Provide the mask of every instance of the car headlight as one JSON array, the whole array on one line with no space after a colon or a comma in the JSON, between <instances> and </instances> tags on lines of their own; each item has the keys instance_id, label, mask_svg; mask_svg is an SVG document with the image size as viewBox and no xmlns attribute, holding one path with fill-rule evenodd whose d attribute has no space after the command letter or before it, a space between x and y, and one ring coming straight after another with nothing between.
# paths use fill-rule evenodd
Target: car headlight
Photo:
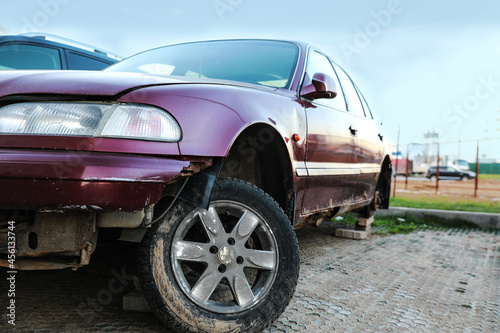
<instances>
[{"instance_id":1,"label":"car headlight","mask_svg":"<svg viewBox=\"0 0 500 333\"><path fill-rule=\"evenodd\" d=\"M145 105L90 103L56 103L52 102L38 103L27 102L8 105L0 108L0 134L7 134L51 135L72 136L86 136L137 139L155 141L178 142L181 138L181 130L175 119L164 110L156 107Z\"/></svg>"}]
</instances>

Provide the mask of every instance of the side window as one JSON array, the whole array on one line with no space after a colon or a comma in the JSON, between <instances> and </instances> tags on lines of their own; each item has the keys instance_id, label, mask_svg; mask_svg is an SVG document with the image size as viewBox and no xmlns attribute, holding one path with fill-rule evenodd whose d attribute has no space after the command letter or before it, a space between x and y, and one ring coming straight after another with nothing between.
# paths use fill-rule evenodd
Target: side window
<instances>
[{"instance_id":1,"label":"side window","mask_svg":"<svg viewBox=\"0 0 500 333\"><path fill-rule=\"evenodd\" d=\"M369 107L363 95L357 87L356 85L356 89L357 91L359 96L362 103L363 108L365 112L366 117L373 119L374 119L373 115L370 108Z\"/></svg>"},{"instance_id":2,"label":"side window","mask_svg":"<svg viewBox=\"0 0 500 333\"><path fill-rule=\"evenodd\" d=\"M19 70L26 69L55 70L61 69L61 61L59 51L56 49L33 45L12 44L8 45L0 46L0 70Z\"/></svg>"},{"instance_id":3,"label":"side window","mask_svg":"<svg viewBox=\"0 0 500 333\"><path fill-rule=\"evenodd\" d=\"M101 70L109 66L110 64L94 58L89 57L76 53L70 51L66 53L68 60L68 69L75 70Z\"/></svg>"},{"instance_id":4,"label":"side window","mask_svg":"<svg viewBox=\"0 0 500 333\"><path fill-rule=\"evenodd\" d=\"M318 99L313 102L334 108L340 110L346 111L346 105L343 93L336 74L330 62L327 57L316 51L310 53L308 62L307 71L308 75L312 78L314 74L320 72L328 75L333 78L336 84L337 88L337 96L332 99Z\"/></svg>"},{"instance_id":5,"label":"side window","mask_svg":"<svg viewBox=\"0 0 500 333\"><path fill-rule=\"evenodd\" d=\"M348 111L360 116L364 117L365 115L360 99L356 90L351 80L347 74L343 70L337 66L334 67L337 73L342 86L343 91L344 91L347 103L347 107Z\"/></svg>"}]
</instances>

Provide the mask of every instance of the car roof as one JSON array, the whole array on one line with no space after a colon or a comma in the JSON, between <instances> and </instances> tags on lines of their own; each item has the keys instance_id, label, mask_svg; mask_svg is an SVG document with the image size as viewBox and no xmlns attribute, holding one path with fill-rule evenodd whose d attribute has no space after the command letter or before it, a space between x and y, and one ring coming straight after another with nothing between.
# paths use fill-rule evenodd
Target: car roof
<instances>
[{"instance_id":1,"label":"car roof","mask_svg":"<svg viewBox=\"0 0 500 333\"><path fill-rule=\"evenodd\" d=\"M27 34L13 35L0 35L0 43L9 42L21 42L34 43L57 47L86 54L104 60L115 62L122 60L123 57L108 51L101 49L82 43L54 35L42 33L25 33Z\"/></svg>"}]
</instances>

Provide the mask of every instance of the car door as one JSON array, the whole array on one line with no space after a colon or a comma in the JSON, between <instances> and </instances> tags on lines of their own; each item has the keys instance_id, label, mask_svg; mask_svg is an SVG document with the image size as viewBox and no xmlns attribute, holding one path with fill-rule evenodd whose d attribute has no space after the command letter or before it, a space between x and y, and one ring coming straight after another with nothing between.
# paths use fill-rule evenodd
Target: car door
<instances>
[{"instance_id":1,"label":"car door","mask_svg":"<svg viewBox=\"0 0 500 333\"><path fill-rule=\"evenodd\" d=\"M317 50L310 50L306 71L305 80L313 77L315 73L323 73L333 78L337 87L337 96L332 99L318 99L311 101L305 100L304 105L307 118L306 158L307 178L307 184L302 204L302 213L306 215L334 207L343 206L358 200L363 191L359 184L359 169L357 163L358 142L354 128L356 121L355 117L347 111L344 95L332 65L328 58Z\"/></svg>"},{"instance_id":2,"label":"car door","mask_svg":"<svg viewBox=\"0 0 500 333\"><path fill-rule=\"evenodd\" d=\"M368 198L372 197L375 189L375 184L381 169L383 148L383 137L380 132L374 121L370 110L364 98L359 90L345 71L335 64L333 64L342 86L347 104L347 109L355 118L351 130L356 131L356 136L358 145L357 156L357 161L360 173L360 185L363 184Z\"/></svg>"},{"instance_id":3,"label":"car door","mask_svg":"<svg viewBox=\"0 0 500 333\"><path fill-rule=\"evenodd\" d=\"M442 179L448 179L450 176L450 172L447 166L440 166L439 169L439 178Z\"/></svg>"},{"instance_id":4,"label":"car door","mask_svg":"<svg viewBox=\"0 0 500 333\"><path fill-rule=\"evenodd\" d=\"M460 177L458 173L455 169L451 167L446 166L441 168L443 168L443 169L442 173L440 170L441 177L448 179L456 179Z\"/></svg>"}]
</instances>

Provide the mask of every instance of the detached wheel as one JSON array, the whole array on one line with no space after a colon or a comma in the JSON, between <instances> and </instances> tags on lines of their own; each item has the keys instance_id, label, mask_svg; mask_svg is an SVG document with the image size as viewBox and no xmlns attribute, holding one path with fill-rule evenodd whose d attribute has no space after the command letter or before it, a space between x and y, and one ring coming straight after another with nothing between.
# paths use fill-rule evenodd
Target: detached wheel
<instances>
[{"instance_id":1,"label":"detached wheel","mask_svg":"<svg viewBox=\"0 0 500 333\"><path fill-rule=\"evenodd\" d=\"M299 267L299 256L297 240L290 222L277 203L260 189L242 181L222 178L216 184L211 204L208 210L190 207L182 202L175 204L165 218L150 229L141 243L139 259L139 269L142 288L151 307L160 320L174 331L183 332L250 332L261 331L272 323L284 311L292 296L298 279Z\"/></svg>"}]
</instances>

